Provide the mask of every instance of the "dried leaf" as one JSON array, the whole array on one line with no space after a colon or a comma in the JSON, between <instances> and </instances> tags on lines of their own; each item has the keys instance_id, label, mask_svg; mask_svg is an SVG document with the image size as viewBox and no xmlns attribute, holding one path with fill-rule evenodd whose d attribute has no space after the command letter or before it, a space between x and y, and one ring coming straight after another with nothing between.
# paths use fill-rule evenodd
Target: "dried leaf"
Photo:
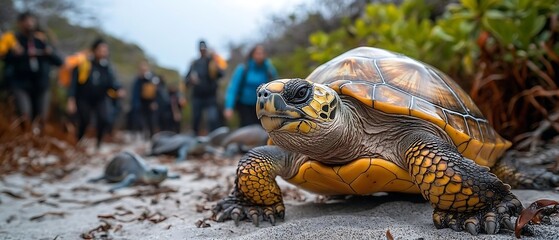
<instances>
[{"instance_id":1,"label":"dried leaf","mask_svg":"<svg viewBox=\"0 0 559 240\"><path fill-rule=\"evenodd\" d=\"M200 220L196 221L195 226L198 228L206 228L211 227L211 225L205 221L208 219L202 219L204 220Z\"/></svg>"},{"instance_id":2,"label":"dried leaf","mask_svg":"<svg viewBox=\"0 0 559 240\"><path fill-rule=\"evenodd\" d=\"M76 169L76 165L85 160L85 155L84 150L76 146L75 135L63 131L64 128L58 123L47 122L45 125L41 134L34 133L30 130L24 130L25 122L9 114L4 114L0 116L0 153L0 175L18 172L30 176L34 176L43 173L47 173L50 178L60 178L65 176ZM0 104L0 109L6 109L8 113L12 112L7 104Z\"/></svg>"},{"instance_id":3,"label":"dried leaf","mask_svg":"<svg viewBox=\"0 0 559 240\"><path fill-rule=\"evenodd\" d=\"M211 208L203 204L197 204L195 205L196 209L196 212L201 213L211 209Z\"/></svg>"},{"instance_id":4,"label":"dried leaf","mask_svg":"<svg viewBox=\"0 0 559 240\"><path fill-rule=\"evenodd\" d=\"M98 218L103 219L116 219L114 215L108 214L101 214L97 216Z\"/></svg>"},{"instance_id":5,"label":"dried leaf","mask_svg":"<svg viewBox=\"0 0 559 240\"><path fill-rule=\"evenodd\" d=\"M386 236L387 240L394 240L394 238L391 233L389 229L386 231Z\"/></svg>"},{"instance_id":6,"label":"dried leaf","mask_svg":"<svg viewBox=\"0 0 559 240\"><path fill-rule=\"evenodd\" d=\"M50 206L55 208L59 208L60 206L56 203L48 202L48 201L44 199L41 199L37 202L40 204L42 204Z\"/></svg>"},{"instance_id":7,"label":"dried leaf","mask_svg":"<svg viewBox=\"0 0 559 240\"><path fill-rule=\"evenodd\" d=\"M162 214L163 213L157 212L156 213L150 216L149 216L148 220L153 223L156 224L164 221L168 218Z\"/></svg>"},{"instance_id":8,"label":"dried leaf","mask_svg":"<svg viewBox=\"0 0 559 240\"><path fill-rule=\"evenodd\" d=\"M96 239L102 237L106 237L108 234L108 232L111 228L112 230L112 225L109 223L103 220L101 220L101 225L98 226L92 229L85 233L82 233L80 236L84 239ZM101 236L97 237L95 233L101 233Z\"/></svg>"},{"instance_id":9,"label":"dried leaf","mask_svg":"<svg viewBox=\"0 0 559 240\"><path fill-rule=\"evenodd\" d=\"M553 206L559 206L559 202L552 200L546 199L542 199L534 202L528 207L522 211L520 215L517 219L515 229L515 236L519 239L521 235L521 231L524 226L530 222L537 224L541 222L541 217L540 213L546 209L546 207Z\"/></svg>"}]
</instances>

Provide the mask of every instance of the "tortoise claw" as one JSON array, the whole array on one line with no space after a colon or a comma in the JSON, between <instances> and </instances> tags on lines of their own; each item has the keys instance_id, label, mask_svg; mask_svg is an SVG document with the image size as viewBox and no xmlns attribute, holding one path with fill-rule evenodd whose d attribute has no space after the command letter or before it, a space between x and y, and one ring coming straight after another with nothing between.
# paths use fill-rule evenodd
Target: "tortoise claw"
<instances>
[{"instance_id":1,"label":"tortoise claw","mask_svg":"<svg viewBox=\"0 0 559 240\"><path fill-rule=\"evenodd\" d=\"M225 214L223 212L219 212L221 213L218 213L215 219L216 222L221 222L225 221Z\"/></svg>"},{"instance_id":2,"label":"tortoise claw","mask_svg":"<svg viewBox=\"0 0 559 240\"><path fill-rule=\"evenodd\" d=\"M449 227L455 231L460 232L462 231L462 227L458 222L456 219L451 219L449 222Z\"/></svg>"},{"instance_id":3,"label":"tortoise claw","mask_svg":"<svg viewBox=\"0 0 559 240\"><path fill-rule=\"evenodd\" d=\"M482 232L489 234L497 234L502 228L510 229L514 229L514 226L511 221L511 216L517 216L521 209L522 211L522 206L518 200L511 193L503 198L499 204L495 206L486 208L476 212L456 212L441 210L435 210L433 214L433 219L434 223L437 228L450 228L456 231L466 231L473 235L476 235Z\"/></svg>"},{"instance_id":4,"label":"tortoise claw","mask_svg":"<svg viewBox=\"0 0 559 240\"><path fill-rule=\"evenodd\" d=\"M285 212L283 209L280 213L279 211L278 214L279 219L284 220L285 218Z\"/></svg>"},{"instance_id":5,"label":"tortoise claw","mask_svg":"<svg viewBox=\"0 0 559 240\"><path fill-rule=\"evenodd\" d=\"M509 215L505 213L501 219L501 225L505 227L505 228L509 230L514 231L514 225L511 220Z\"/></svg>"},{"instance_id":6,"label":"tortoise claw","mask_svg":"<svg viewBox=\"0 0 559 240\"><path fill-rule=\"evenodd\" d=\"M223 221L227 220L228 216L230 216L231 211L233 210L234 206L230 206L223 211L218 212L216 218L215 218L217 222L225 222Z\"/></svg>"},{"instance_id":7,"label":"tortoise claw","mask_svg":"<svg viewBox=\"0 0 559 240\"><path fill-rule=\"evenodd\" d=\"M285 218L285 208L283 204L277 204L274 209L275 209L276 215L277 215L279 219L284 220Z\"/></svg>"},{"instance_id":8,"label":"tortoise claw","mask_svg":"<svg viewBox=\"0 0 559 240\"><path fill-rule=\"evenodd\" d=\"M272 214L268 216L268 219L271 224L271 225L275 226L276 222L275 218L273 214Z\"/></svg>"},{"instance_id":9,"label":"tortoise claw","mask_svg":"<svg viewBox=\"0 0 559 240\"><path fill-rule=\"evenodd\" d=\"M235 223L235 226L238 226L239 224L239 220L240 222L242 212L241 209L237 208L234 208L232 212L231 213L231 219L233 219Z\"/></svg>"},{"instance_id":10,"label":"tortoise claw","mask_svg":"<svg viewBox=\"0 0 559 240\"><path fill-rule=\"evenodd\" d=\"M477 217L471 217L471 218L465 221L465 230L466 230L471 234L475 236L479 234L480 228L479 221Z\"/></svg>"},{"instance_id":11,"label":"tortoise claw","mask_svg":"<svg viewBox=\"0 0 559 240\"><path fill-rule=\"evenodd\" d=\"M496 214L492 212L488 212L484 217L484 228L487 234L493 234L497 233L499 228L497 224L496 215Z\"/></svg>"},{"instance_id":12,"label":"tortoise claw","mask_svg":"<svg viewBox=\"0 0 559 240\"><path fill-rule=\"evenodd\" d=\"M497 227L495 222L491 221L489 222L485 222L485 226L484 227L487 234L495 234L497 231Z\"/></svg>"},{"instance_id":13,"label":"tortoise claw","mask_svg":"<svg viewBox=\"0 0 559 240\"><path fill-rule=\"evenodd\" d=\"M479 227L477 226L473 223L469 222L470 223L466 223L466 229L468 232L474 236L477 236L479 232Z\"/></svg>"},{"instance_id":14,"label":"tortoise claw","mask_svg":"<svg viewBox=\"0 0 559 240\"><path fill-rule=\"evenodd\" d=\"M267 206L256 205L245 200L241 197L236 196L234 193L218 202L212 209L213 215L213 219L217 222L223 222L232 219L237 227L241 221L245 219L252 221L254 225L258 227L261 221L267 221L274 225L276 224L278 218L283 220L285 215L285 208L282 202L277 203L273 205Z\"/></svg>"},{"instance_id":15,"label":"tortoise claw","mask_svg":"<svg viewBox=\"0 0 559 240\"><path fill-rule=\"evenodd\" d=\"M251 216L252 221L255 226L258 227L259 227L259 217L257 213L253 213Z\"/></svg>"},{"instance_id":16,"label":"tortoise claw","mask_svg":"<svg viewBox=\"0 0 559 240\"><path fill-rule=\"evenodd\" d=\"M274 211L272 207L266 207L264 210L264 215L269 222L273 225L275 225L276 221L275 222Z\"/></svg>"}]
</instances>

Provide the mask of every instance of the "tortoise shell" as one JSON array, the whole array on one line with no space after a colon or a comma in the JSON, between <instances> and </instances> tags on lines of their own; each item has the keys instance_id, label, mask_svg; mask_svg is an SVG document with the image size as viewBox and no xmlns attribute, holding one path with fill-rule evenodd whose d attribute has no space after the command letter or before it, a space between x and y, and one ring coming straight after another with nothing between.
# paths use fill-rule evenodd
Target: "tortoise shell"
<instances>
[{"instance_id":1,"label":"tortoise shell","mask_svg":"<svg viewBox=\"0 0 559 240\"><path fill-rule=\"evenodd\" d=\"M488 122L467 93L454 81L448 76L430 65L412 59L403 55L380 49L368 47L361 47L349 51L320 66L307 77L309 81L327 85L343 96L350 96L368 106L385 113L407 115L419 118L430 122L440 127L450 136L458 150L465 157L471 159L479 164L491 167L511 144L500 136Z\"/></svg>"}]
</instances>

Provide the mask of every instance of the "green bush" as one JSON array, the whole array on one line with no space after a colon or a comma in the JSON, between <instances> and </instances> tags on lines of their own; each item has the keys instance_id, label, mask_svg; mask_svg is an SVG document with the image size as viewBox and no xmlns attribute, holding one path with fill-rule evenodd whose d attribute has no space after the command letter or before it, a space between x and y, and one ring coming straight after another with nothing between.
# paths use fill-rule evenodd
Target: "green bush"
<instances>
[{"instance_id":1,"label":"green bush","mask_svg":"<svg viewBox=\"0 0 559 240\"><path fill-rule=\"evenodd\" d=\"M553 0L463 0L456 4L449 4L442 15L434 16L431 6L422 1L408 0L399 5L388 3L372 3L367 6L360 17L333 31L328 32L318 31L309 36L310 47L306 58L296 53L299 62L307 63L309 73L315 67L350 49L360 46L371 46L398 52L432 65L453 77L461 86L468 90L484 114L505 137L519 142L522 138L513 138L519 134L532 131L553 112L559 112L559 94L557 90L559 69L559 33L559 25L558 21L559 3Z\"/></svg>"}]
</instances>

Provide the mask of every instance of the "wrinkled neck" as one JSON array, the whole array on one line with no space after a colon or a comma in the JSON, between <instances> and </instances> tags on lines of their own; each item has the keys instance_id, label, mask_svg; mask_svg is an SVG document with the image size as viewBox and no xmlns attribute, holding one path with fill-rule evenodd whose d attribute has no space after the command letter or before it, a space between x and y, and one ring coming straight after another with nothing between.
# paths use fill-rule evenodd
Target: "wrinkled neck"
<instances>
[{"instance_id":1,"label":"wrinkled neck","mask_svg":"<svg viewBox=\"0 0 559 240\"><path fill-rule=\"evenodd\" d=\"M355 123L355 116L352 112L352 108L344 104L340 104L337 115L333 123L328 128L324 130L324 138L321 144L324 148L324 151L320 153L317 159L323 159L324 162L328 163L331 158L335 163L342 162L346 162L351 161L359 157L359 147L354 145L356 139L360 138L362 131L357 130Z\"/></svg>"},{"instance_id":2,"label":"wrinkled neck","mask_svg":"<svg viewBox=\"0 0 559 240\"><path fill-rule=\"evenodd\" d=\"M338 106L340 107L336 121L330 128L328 133L326 134L330 145L325 151L322 159L326 163L343 163L355 160L360 157L364 146L360 145L358 139L362 139L363 131L359 128L360 122L359 116L356 112L356 109L351 105L345 103Z\"/></svg>"}]
</instances>

